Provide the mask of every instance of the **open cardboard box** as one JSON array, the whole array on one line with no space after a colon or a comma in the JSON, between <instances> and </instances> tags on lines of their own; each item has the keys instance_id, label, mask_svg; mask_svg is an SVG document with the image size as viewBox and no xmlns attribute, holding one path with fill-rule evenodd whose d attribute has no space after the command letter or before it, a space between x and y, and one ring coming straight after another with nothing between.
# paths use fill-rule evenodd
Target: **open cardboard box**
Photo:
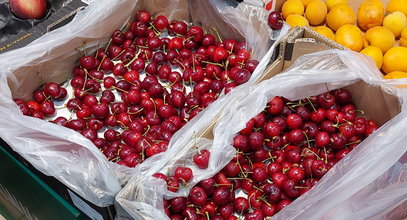
<instances>
[{"instance_id":1,"label":"open cardboard box","mask_svg":"<svg viewBox=\"0 0 407 220\"><path fill-rule=\"evenodd\" d=\"M279 46L279 54L276 61L270 64L258 82L269 79L287 69L294 63L296 59L302 55L330 49L345 49L344 47L316 33L308 28L302 28L296 27L290 31L286 37L282 41ZM396 97L384 91L380 87L369 85L362 81L359 81L351 85L344 87L352 93L353 101L358 108L365 111L365 117L369 119L374 119L380 125L382 125L401 112L401 107ZM138 189L137 184L141 184L136 180L124 188L118 195L116 199L121 206L128 210L132 210L134 203L127 203L131 201L137 201L145 195L143 189ZM220 118L219 117L211 122L206 128L196 133L195 138L198 137L214 140L214 130ZM195 140L190 140L188 146L194 146ZM136 213L141 210L134 210ZM174 168L177 162L174 162Z\"/></svg>"}]
</instances>

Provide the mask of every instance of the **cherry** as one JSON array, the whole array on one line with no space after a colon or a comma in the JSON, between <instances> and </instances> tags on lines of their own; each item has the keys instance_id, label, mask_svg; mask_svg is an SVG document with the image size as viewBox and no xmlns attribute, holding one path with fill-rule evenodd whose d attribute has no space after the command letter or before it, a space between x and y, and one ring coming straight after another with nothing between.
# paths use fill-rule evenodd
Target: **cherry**
<instances>
[{"instance_id":1,"label":"cherry","mask_svg":"<svg viewBox=\"0 0 407 220\"><path fill-rule=\"evenodd\" d=\"M297 128L292 130L288 133L288 138L289 142L295 145L300 145L306 138L304 132L300 129Z\"/></svg>"},{"instance_id":2,"label":"cherry","mask_svg":"<svg viewBox=\"0 0 407 220\"><path fill-rule=\"evenodd\" d=\"M280 13L276 11L272 11L268 16L268 20L267 20L270 27L275 30L280 30L283 26L282 18Z\"/></svg>"},{"instance_id":3,"label":"cherry","mask_svg":"<svg viewBox=\"0 0 407 220\"><path fill-rule=\"evenodd\" d=\"M326 147L330 142L330 137L328 133L324 131L321 131L317 133L315 137L315 145L318 147Z\"/></svg>"},{"instance_id":4,"label":"cherry","mask_svg":"<svg viewBox=\"0 0 407 220\"><path fill-rule=\"evenodd\" d=\"M192 179L193 175L192 169L187 167L177 167L175 170L174 174L177 178L182 180L186 182L188 182Z\"/></svg>"},{"instance_id":5,"label":"cherry","mask_svg":"<svg viewBox=\"0 0 407 220\"><path fill-rule=\"evenodd\" d=\"M176 213L179 213L183 211L186 207L186 198L184 197L178 197L174 198L170 200L171 210Z\"/></svg>"},{"instance_id":6,"label":"cherry","mask_svg":"<svg viewBox=\"0 0 407 220\"><path fill-rule=\"evenodd\" d=\"M144 10L141 10L137 12L136 15L136 20L139 21L146 23L150 21L151 17L150 13Z\"/></svg>"},{"instance_id":7,"label":"cherry","mask_svg":"<svg viewBox=\"0 0 407 220\"><path fill-rule=\"evenodd\" d=\"M221 187L223 188L219 188L214 191L213 196L212 194L215 204L220 205L226 205L229 201L229 197L230 197L229 193L230 193L228 189Z\"/></svg>"},{"instance_id":8,"label":"cherry","mask_svg":"<svg viewBox=\"0 0 407 220\"><path fill-rule=\"evenodd\" d=\"M265 168L259 167L255 167L252 172L253 172L252 176L254 180L258 182L262 182L266 180L267 178L267 172Z\"/></svg>"},{"instance_id":9,"label":"cherry","mask_svg":"<svg viewBox=\"0 0 407 220\"><path fill-rule=\"evenodd\" d=\"M238 69L235 74L231 75L231 79L236 82L237 86L238 85L242 84L246 82L250 79L251 75L251 73L246 69Z\"/></svg>"},{"instance_id":10,"label":"cherry","mask_svg":"<svg viewBox=\"0 0 407 220\"><path fill-rule=\"evenodd\" d=\"M287 177L287 176L280 172L276 172L272 174L271 178L274 184L275 184L279 187L281 188L282 187L284 182L289 179Z\"/></svg>"},{"instance_id":11,"label":"cherry","mask_svg":"<svg viewBox=\"0 0 407 220\"><path fill-rule=\"evenodd\" d=\"M246 213L249 209L249 203L247 199L243 197L237 197L234 201L234 207L236 211L236 212L241 213Z\"/></svg>"},{"instance_id":12,"label":"cherry","mask_svg":"<svg viewBox=\"0 0 407 220\"><path fill-rule=\"evenodd\" d=\"M322 107L326 109L327 109L333 106L335 102L335 98L331 93L327 92L317 96L317 104Z\"/></svg>"},{"instance_id":13,"label":"cherry","mask_svg":"<svg viewBox=\"0 0 407 220\"><path fill-rule=\"evenodd\" d=\"M321 178L330 168L329 165L325 164L323 161L319 160L314 160L312 164L312 172L313 176L317 178Z\"/></svg>"},{"instance_id":14,"label":"cherry","mask_svg":"<svg viewBox=\"0 0 407 220\"><path fill-rule=\"evenodd\" d=\"M219 208L219 213L220 213L222 217L227 218L233 215L233 214L235 210L234 211L234 207L233 205L229 203L229 204L222 206Z\"/></svg>"},{"instance_id":15,"label":"cherry","mask_svg":"<svg viewBox=\"0 0 407 220\"><path fill-rule=\"evenodd\" d=\"M299 128L301 128L303 124L303 121L301 117L297 114L289 114L286 118L286 122L288 127L292 129Z\"/></svg>"},{"instance_id":16,"label":"cherry","mask_svg":"<svg viewBox=\"0 0 407 220\"><path fill-rule=\"evenodd\" d=\"M338 89L333 92L333 96L334 95L336 101L337 101L341 104L347 104L352 100L352 96L350 92L348 90L342 89Z\"/></svg>"},{"instance_id":17,"label":"cherry","mask_svg":"<svg viewBox=\"0 0 407 220\"><path fill-rule=\"evenodd\" d=\"M196 165L201 169L206 169L208 166L210 156L210 152L206 149L202 150L198 153L199 154L194 155L193 160Z\"/></svg>"},{"instance_id":18,"label":"cherry","mask_svg":"<svg viewBox=\"0 0 407 220\"><path fill-rule=\"evenodd\" d=\"M290 169L287 174L288 178L292 180L297 183L304 179L305 176L305 172L300 168L298 167L294 167Z\"/></svg>"},{"instance_id":19,"label":"cherry","mask_svg":"<svg viewBox=\"0 0 407 220\"><path fill-rule=\"evenodd\" d=\"M287 199L283 199L285 200L281 200L277 205L277 211L280 211L281 210L290 204L291 204L291 201Z\"/></svg>"},{"instance_id":20,"label":"cherry","mask_svg":"<svg viewBox=\"0 0 407 220\"><path fill-rule=\"evenodd\" d=\"M49 82L44 85L44 89L43 91L46 96L51 96L53 98L57 98L60 94L61 90L61 86L58 84L53 82Z\"/></svg>"},{"instance_id":21,"label":"cherry","mask_svg":"<svg viewBox=\"0 0 407 220\"><path fill-rule=\"evenodd\" d=\"M346 137L340 134L332 134L330 138L331 140L331 147L334 149L338 150L344 148L347 142L347 141Z\"/></svg>"},{"instance_id":22,"label":"cherry","mask_svg":"<svg viewBox=\"0 0 407 220\"><path fill-rule=\"evenodd\" d=\"M183 210L182 215L188 220L199 220L200 218L196 211L196 209L192 207L187 207Z\"/></svg>"},{"instance_id":23,"label":"cherry","mask_svg":"<svg viewBox=\"0 0 407 220\"><path fill-rule=\"evenodd\" d=\"M84 56L80 58L80 65L84 68L90 70L95 68L96 59L92 56Z\"/></svg>"},{"instance_id":24,"label":"cherry","mask_svg":"<svg viewBox=\"0 0 407 220\"><path fill-rule=\"evenodd\" d=\"M105 103L95 104L91 109L92 113L96 119L102 119L108 116L109 112L109 106Z\"/></svg>"},{"instance_id":25,"label":"cherry","mask_svg":"<svg viewBox=\"0 0 407 220\"><path fill-rule=\"evenodd\" d=\"M204 205L207 199L207 195L204 189L200 187L196 186L193 188L192 188L189 194L189 198L190 198L192 203L198 206L200 206Z\"/></svg>"},{"instance_id":26,"label":"cherry","mask_svg":"<svg viewBox=\"0 0 407 220\"><path fill-rule=\"evenodd\" d=\"M213 56L212 58L214 62L219 62L224 60L228 57L228 53L226 49L222 47L216 47L215 52L214 50Z\"/></svg>"},{"instance_id":27,"label":"cherry","mask_svg":"<svg viewBox=\"0 0 407 220\"><path fill-rule=\"evenodd\" d=\"M203 188L208 196L212 195L215 190L215 183L216 183L214 178L207 178L209 179L205 179L201 181L200 180L199 186Z\"/></svg>"},{"instance_id":28,"label":"cherry","mask_svg":"<svg viewBox=\"0 0 407 220\"><path fill-rule=\"evenodd\" d=\"M279 97L274 97L268 104L267 112L271 114L276 115L280 114L283 110L284 103L282 99Z\"/></svg>"},{"instance_id":29,"label":"cherry","mask_svg":"<svg viewBox=\"0 0 407 220\"><path fill-rule=\"evenodd\" d=\"M202 41L202 45L206 47L208 47L214 45L215 45L216 40L214 36L210 34L207 34L203 36Z\"/></svg>"},{"instance_id":30,"label":"cherry","mask_svg":"<svg viewBox=\"0 0 407 220\"><path fill-rule=\"evenodd\" d=\"M325 122L324 120L320 126L321 130L325 131L331 134L335 133L337 129L336 130L336 126L332 121L326 120Z\"/></svg>"},{"instance_id":31,"label":"cherry","mask_svg":"<svg viewBox=\"0 0 407 220\"><path fill-rule=\"evenodd\" d=\"M154 21L154 25L157 30L161 31L165 30L168 26L169 24L168 20L165 16L159 15L159 17L158 15Z\"/></svg>"},{"instance_id":32,"label":"cherry","mask_svg":"<svg viewBox=\"0 0 407 220\"><path fill-rule=\"evenodd\" d=\"M77 131L81 131L85 129L86 127L86 121L84 119L78 118L79 119L74 119L70 121L69 121L67 126L72 129Z\"/></svg>"},{"instance_id":33,"label":"cherry","mask_svg":"<svg viewBox=\"0 0 407 220\"><path fill-rule=\"evenodd\" d=\"M276 137L274 136L279 136L280 134L280 127L276 124L272 122L269 122L265 124L263 128L263 131L266 137L271 138Z\"/></svg>"},{"instance_id":34,"label":"cherry","mask_svg":"<svg viewBox=\"0 0 407 220\"><path fill-rule=\"evenodd\" d=\"M55 107L53 102L49 100L45 100L45 101L41 103L41 111L44 115L49 116L53 115L55 112ZM28 106L26 105L25 106L27 107L23 107L29 110ZM21 110L21 107L20 108Z\"/></svg>"},{"instance_id":35,"label":"cherry","mask_svg":"<svg viewBox=\"0 0 407 220\"><path fill-rule=\"evenodd\" d=\"M313 122L318 123L323 122L325 119L325 109L321 108L318 108L317 111L311 112L311 113L310 117Z\"/></svg>"},{"instance_id":36,"label":"cherry","mask_svg":"<svg viewBox=\"0 0 407 220\"><path fill-rule=\"evenodd\" d=\"M248 60L245 64L244 68L246 69L251 73L253 73L257 66L258 66L259 62L256 60Z\"/></svg>"},{"instance_id":37,"label":"cherry","mask_svg":"<svg viewBox=\"0 0 407 220\"><path fill-rule=\"evenodd\" d=\"M234 137L233 142L233 146L237 149L238 149L244 152L248 152L250 150L249 141L248 137L243 135L238 135Z\"/></svg>"}]
</instances>

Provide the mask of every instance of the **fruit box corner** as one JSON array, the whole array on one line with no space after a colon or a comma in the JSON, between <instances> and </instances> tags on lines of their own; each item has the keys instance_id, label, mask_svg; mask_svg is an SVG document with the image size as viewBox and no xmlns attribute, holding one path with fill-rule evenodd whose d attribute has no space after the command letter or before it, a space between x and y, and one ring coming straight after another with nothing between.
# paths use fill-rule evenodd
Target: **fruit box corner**
<instances>
[{"instance_id":1,"label":"fruit box corner","mask_svg":"<svg viewBox=\"0 0 407 220\"><path fill-rule=\"evenodd\" d=\"M263 81L272 77L291 66L297 58L305 54L331 49L338 49L345 50L346 48L318 34L312 30L306 27L301 28L297 27L291 30L281 44L280 49L280 54L276 61L269 66L259 81ZM401 111L401 106L396 97L384 91L380 87L369 85L362 81L359 81L346 87L353 95L353 101L359 109L364 109L366 118L371 119L375 119L379 125L382 125L395 116Z\"/></svg>"}]
</instances>

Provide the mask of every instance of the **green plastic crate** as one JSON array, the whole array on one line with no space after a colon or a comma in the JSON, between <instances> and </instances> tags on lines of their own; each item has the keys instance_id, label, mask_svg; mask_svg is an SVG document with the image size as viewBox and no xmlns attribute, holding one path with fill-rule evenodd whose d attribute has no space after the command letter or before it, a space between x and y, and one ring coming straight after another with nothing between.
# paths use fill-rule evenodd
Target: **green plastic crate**
<instances>
[{"instance_id":1,"label":"green plastic crate","mask_svg":"<svg viewBox=\"0 0 407 220\"><path fill-rule=\"evenodd\" d=\"M21 220L26 219L51 220L56 219L60 220L79 219L86 219L83 213L70 204L59 195L32 172L19 161L16 159L1 146L0 147L0 212L7 220L10 219Z\"/></svg>"}]
</instances>

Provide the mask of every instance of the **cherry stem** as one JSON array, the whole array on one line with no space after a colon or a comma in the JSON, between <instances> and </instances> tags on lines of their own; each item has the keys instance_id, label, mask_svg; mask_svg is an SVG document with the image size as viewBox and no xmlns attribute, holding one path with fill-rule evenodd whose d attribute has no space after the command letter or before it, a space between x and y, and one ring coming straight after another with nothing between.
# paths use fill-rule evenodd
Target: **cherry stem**
<instances>
[{"instance_id":1,"label":"cherry stem","mask_svg":"<svg viewBox=\"0 0 407 220\"><path fill-rule=\"evenodd\" d=\"M104 51L104 53L106 53L112 41L111 37L110 40L109 40L107 45Z\"/></svg>"},{"instance_id":2,"label":"cherry stem","mask_svg":"<svg viewBox=\"0 0 407 220\"><path fill-rule=\"evenodd\" d=\"M127 114L137 114L143 111L144 109L145 108L141 108L141 109L135 112L130 112Z\"/></svg>"},{"instance_id":3,"label":"cherry stem","mask_svg":"<svg viewBox=\"0 0 407 220\"><path fill-rule=\"evenodd\" d=\"M354 142L347 143L346 146L354 144L358 144L362 142L359 140L358 140Z\"/></svg>"},{"instance_id":4,"label":"cherry stem","mask_svg":"<svg viewBox=\"0 0 407 220\"><path fill-rule=\"evenodd\" d=\"M210 64L215 65L222 67L224 67L224 65L220 63L216 63L208 61L202 61L202 63Z\"/></svg>"},{"instance_id":5,"label":"cherry stem","mask_svg":"<svg viewBox=\"0 0 407 220\"><path fill-rule=\"evenodd\" d=\"M180 64L182 69L185 70L186 69L184 65L177 59L174 59L174 61L175 61L179 64Z\"/></svg>"},{"instance_id":6,"label":"cherry stem","mask_svg":"<svg viewBox=\"0 0 407 220\"><path fill-rule=\"evenodd\" d=\"M304 131L303 132L305 136L306 140L306 141L308 145L308 148L310 146L310 142L311 142L308 137L307 133Z\"/></svg>"},{"instance_id":7,"label":"cherry stem","mask_svg":"<svg viewBox=\"0 0 407 220\"><path fill-rule=\"evenodd\" d=\"M324 149L323 147L324 151L325 162L327 165L327 154L325 146L324 145Z\"/></svg>"},{"instance_id":8,"label":"cherry stem","mask_svg":"<svg viewBox=\"0 0 407 220\"><path fill-rule=\"evenodd\" d=\"M215 27L211 27L208 29L212 31L213 30L217 36L220 42L223 43L222 39L219 34L219 33Z\"/></svg>"},{"instance_id":9,"label":"cherry stem","mask_svg":"<svg viewBox=\"0 0 407 220\"><path fill-rule=\"evenodd\" d=\"M364 114L366 113L362 110L354 110L352 111L351 112L351 113L356 112L358 112L363 115Z\"/></svg>"},{"instance_id":10,"label":"cherry stem","mask_svg":"<svg viewBox=\"0 0 407 220\"><path fill-rule=\"evenodd\" d=\"M89 74L90 77L94 80L100 83L103 83L103 81L98 79L94 77L88 73L87 69L84 69L84 70L87 76Z\"/></svg>"},{"instance_id":11,"label":"cherry stem","mask_svg":"<svg viewBox=\"0 0 407 220\"><path fill-rule=\"evenodd\" d=\"M142 136L145 136L148 132L150 129L150 125L147 125L147 129L146 130L143 134ZM149 143L148 145L150 145ZM148 142L147 141L147 143L148 143Z\"/></svg>"},{"instance_id":12,"label":"cherry stem","mask_svg":"<svg viewBox=\"0 0 407 220\"><path fill-rule=\"evenodd\" d=\"M324 84L326 88L328 93L330 91L327 84L325 83L324 82Z\"/></svg>"},{"instance_id":13,"label":"cherry stem","mask_svg":"<svg viewBox=\"0 0 407 220\"><path fill-rule=\"evenodd\" d=\"M113 61L117 60L115 59L122 55L125 51L126 50L122 50L117 56L112 59L112 61Z\"/></svg>"},{"instance_id":14,"label":"cherry stem","mask_svg":"<svg viewBox=\"0 0 407 220\"><path fill-rule=\"evenodd\" d=\"M125 65L124 65L127 69L138 57L138 56L141 52L140 48L137 53L136 53L134 57L130 62Z\"/></svg>"},{"instance_id":15,"label":"cherry stem","mask_svg":"<svg viewBox=\"0 0 407 220\"><path fill-rule=\"evenodd\" d=\"M231 177L226 179L233 180L244 180L247 178L239 177Z\"/></svg>"},{"instance_id":16,"label":"cherry stem","mask_svg":"<svg viewBox=\"0 0 407 220\"><path fill-rule=\"evenodd\" d=\"M322 159L320 156L313 151L309 149L306 150L310 152L313 154L320 160Z\"/></svg>"},{"instance_id":17,"label":"cherry stem","mask_svg":"<svg viewBox=\"0 0 407 220\"><path fill-rule=\"evenodd\" d=\"M294 188L299 189L309 189L309 187L299 186L294 186Z\"/></svg>"},{"instance_id":18,"label":"cherry stem","mask_svg":"<svg viewBox=\"0 0 407 220\"><path fill-rule=\"evenodd\" d=\"M315 108L315 107L312 103L309 97L306 98L313 109L315 113L317 110Z\"/></svg>"},{"instance_id":19,"label":"cherry stem","mask_svg":"<svg viewBox=\"0 0 407 220\"><path fill-rule=\"evenodd\" d=\"M128 91L121 89L115 86L113 86L111 87L122 92L127 93Z\"/></svg>"},{"instance_id":20,"label":"cherry stem","mask_svg":"<svg viewBox=\"0 0 407 220\"><path fill-rule=\"evenodd\" d=\"M106 56L105 54L102 58L102 59L98 66L97 71L99 71L103 62L106 57Z\"/></svg>"},{"instance_id":21,"label":"cherry stem","mask_svg":"<svg viewBox=\"0 0 407 220\"><path fill-rule=\"evenodd\" d=\"M266 205L271 206L271 205L265 198L261 197L258 198L260 199L257 199L263 201Z\"/></svg>"},{"instance_id":22,"label":"cherry stem","mask_svg":"<svg viewBox=\"0 0 407 220\"><path fill-rule=\"evenodd\" d=\"M263 190L258 187L253 185L253 189L254 188L259 191L264 192L264 190Z\"/></svg>"}]
</instances>

